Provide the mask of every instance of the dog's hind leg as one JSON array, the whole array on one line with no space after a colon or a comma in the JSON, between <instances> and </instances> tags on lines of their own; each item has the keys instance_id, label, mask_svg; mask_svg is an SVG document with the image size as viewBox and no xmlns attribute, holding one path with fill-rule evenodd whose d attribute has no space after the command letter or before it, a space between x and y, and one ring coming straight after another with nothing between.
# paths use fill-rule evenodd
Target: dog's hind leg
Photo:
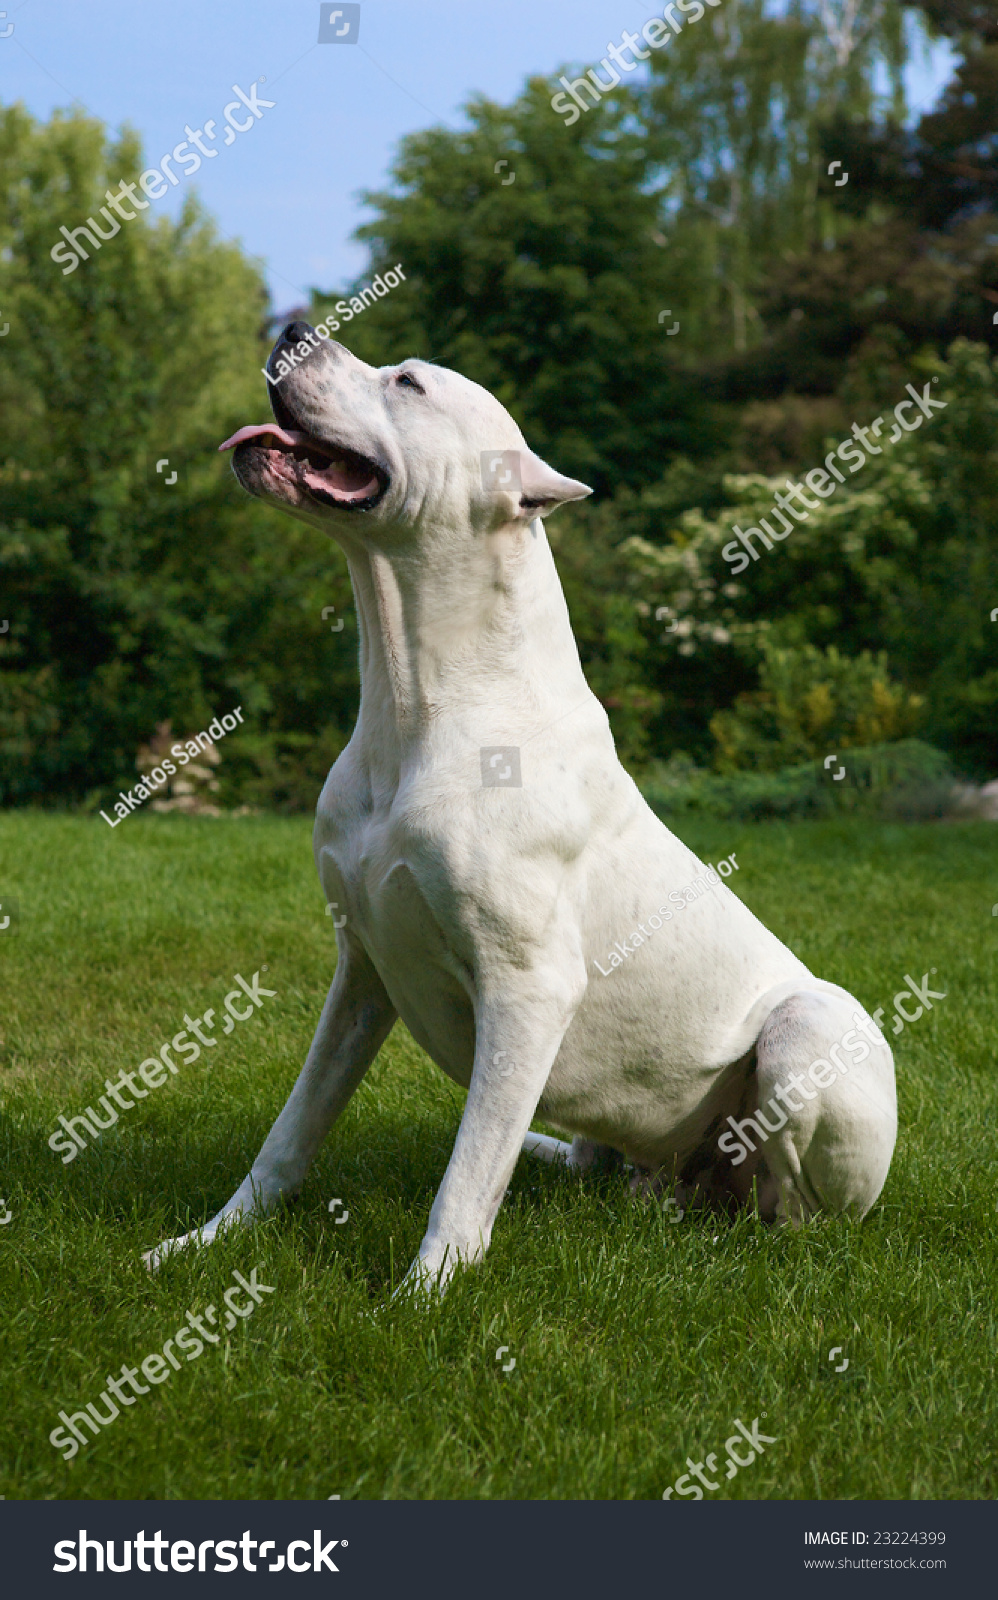
<instances>
[{"instance_id":1,"label":"dog's hind leg","mask_svg":"<svg viewBox=\"0 0 998 1600\"><path fill-rule=\"evenodd\" d=\"M895 1143L897 1120L893 1057L888 1045L857 1002L844 994L802 990L778 1002L763 1024L756 1046L757 1110L740 1124L753 1151L758 1136L761 1153L780 1190L775 1220L797 1224L818 1211L864 1216L875 1202L885 1183Z\"/></svg>"},{"instance_id":2,"label":"dog's hind leg","mask_svg":"<svg viewBox=\"0 0 998 1600\"><path fill-rule=\"evenodd\" d=\"M528 1132L521 1145L521 1153L532 1156L550 1164L558 1162L569 1162L572 1154L573 1145L551 1136L532 1132Z\"/></svg>"},{"instance_id":3,"label":"dog's hind leg","mask_svg":"<svg viewBox=\"0 0 998 1600\"><path fill-rule=\"evenodd\" d=\"M571 1168L586 1172L595 1171L622 1170L625 1164L622 1155L611 1147L576 1134L571 1143L546 1135L528 1132L521 1145L521 1153L533 1156L549 1163L563 1161Z\"/></svg>"},{"instance_id":4,"label":"dog's hind leg","mask_svg":"<svg viewBox=\"0 0 998 1600\"><path fill-rule=\"evenodd\" d=\"M352 941L341 945L338 965L305 1063L287 1101L265 1141L247 1177L224 1207L204 1227L167 1241L142 1257L152 1270L177 1249L209 1242L224 1228L267 1214L285 1197L297 1191L323 1139L361 1081L393 1025L397 1015L378 976L362 947Z\"/></svg>"}]
</instances>

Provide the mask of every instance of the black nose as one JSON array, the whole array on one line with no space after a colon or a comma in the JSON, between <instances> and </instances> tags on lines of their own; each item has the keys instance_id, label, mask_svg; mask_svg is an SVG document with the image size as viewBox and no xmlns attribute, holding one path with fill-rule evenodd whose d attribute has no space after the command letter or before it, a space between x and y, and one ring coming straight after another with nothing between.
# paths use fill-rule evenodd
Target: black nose
<instances>
[{"instance_id":1,"label":"black nose","mask_svg":"<svg viewBox=\"0 0 998 1600\"><path fill-rule=\"evenodd\" d=\"M314 331L312 327L307 321L295 320L286 325L280 336L280 341L289 344L294 344L307 338L308 335Z\"/></svg>"}]
</instances>

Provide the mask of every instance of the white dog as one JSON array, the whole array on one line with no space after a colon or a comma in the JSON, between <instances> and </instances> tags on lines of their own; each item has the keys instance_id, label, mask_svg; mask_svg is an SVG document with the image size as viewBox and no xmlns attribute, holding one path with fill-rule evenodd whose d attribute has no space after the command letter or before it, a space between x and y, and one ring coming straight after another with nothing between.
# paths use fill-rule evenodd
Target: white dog
<instances>
[{"instance_id":1,"label":"white dog","mask_svg":"<svg viewBox=\"0 0 998 1600\"><path fill-rule=\"evenodd\" d=\"M286 328L270 357L271 374L287 359L271 396L277 424L243 427L228 443L240 484L336 538L347 556L360 627L361 701L355 732L330 773L318 804L313 846L325 900L343 912L337 969L303 1070L247 1177L219 1214L198 1231L161 1245L148 1260L269 1210L299 1187L325 1135L359 1084L398 1016L443 1071L469 1092L454 1147L406 1286L445 1282L457 1263L481 1259L520 1150L582 1166L625 1158L653 1188L680 1179L688 1196L748 1198L754 1188L764 1218L796 1221L820 1210L865 1215L884 1186L897 1131L893 1060L885 1040L847 991L815 977L720 881L708 892L704 865L657 820L617 760L605 712L586 684L541 517L591 492L535 457L505 409L476 383L421 360L376 370L299 321ZM785 1089L830 1052L840 1070L824 1088L813 1071L799 1105ZM872 1041L861 1070L835 1054L858 1023ZM775 1094L789 1111L769 1137L758 1132L758 1112ZM750 1159L734 1157L728 1117L757 1132ZM572 1146L528 1130L536 1116L576 1136Z\"/></svg>"}]
</instances>

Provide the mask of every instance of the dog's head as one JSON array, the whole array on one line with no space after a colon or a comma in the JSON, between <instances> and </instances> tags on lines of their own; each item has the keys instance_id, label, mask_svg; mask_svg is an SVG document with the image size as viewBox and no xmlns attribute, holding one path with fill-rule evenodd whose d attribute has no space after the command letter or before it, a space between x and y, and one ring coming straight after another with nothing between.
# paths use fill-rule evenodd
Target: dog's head
<instances>
[{"instance_id":1,"label":"dog's head","mask_svg":"<svg viewBox=\"0 0 998 1600\"><path fill-rule=\"evenodd\" d=\"M454 372L417 359L381 369L365 364L334 340L318 336L308 323L296 321L284 328L268 359L270 397L276 423L241 427L220 449L234 448L233 470L243 488L348 541L376 533L379 542L423 525L486 531L517 521L528 522L592 491L586 485L558 474L525 446L520 430L501 404L483 388Z\"/></svg>"}]
</instances>

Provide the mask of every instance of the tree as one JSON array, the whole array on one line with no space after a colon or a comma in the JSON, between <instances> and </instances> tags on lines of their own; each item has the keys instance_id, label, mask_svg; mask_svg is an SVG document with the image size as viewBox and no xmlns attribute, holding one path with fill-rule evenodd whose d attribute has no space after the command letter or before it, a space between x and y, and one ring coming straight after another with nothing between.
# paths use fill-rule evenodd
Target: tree
<instances>
[{"instance_id":1,"label":"tree","mask_svg":"<svg viewBox=\"0 0 998 1600\"><path fill-rule=\"evenodd\" d=\"M998 18L995 14L992 0L918 0L918 9L928 20L935 32L963 39L976 38L986 43L998 43Z\"/></svg>"},{"instance_id":2,"label":"tree","mask_svg":"<svg viewBox=\"0 0 998 1600\"><path fill-rule=\"evenodd\" d=\"M349 329L349 348L380 365L413 354L448 364L491 390L513 413L533 448L563 471L604 490L620 482L641 482L675 451L699 454L720 442L708 408L687 381L670 346L671 316L659 319L684 293L653 240L659 215L643 133L634 121L635 101L623 89L569 127L552 111L550 83L535 79L508 109L478 98L467 109L471 128L458 134L436 128L404 139L392 170L395 188L365 196L379 214L357 234L372 245L371 274L401 261L407 283ZM317 311L331 298L316 293ZM496 173L497 157L509 165Z\"/></svg>"},{"instance_id":3,"label":"tree","mask_svg":"<svg viewBox=\"0 0 998 1600\"><path fill-rule=\"evenodd\" d=\"M947 361L923 360L915 384L946 404L907 436L887 418L881 454L851 465L829 494L786 536L773 509L777 492L787 493L786 475L727 474L707 508L678 509L698 492L694 481L662 516L670 479L615 507L567 507L561 517L594 522L593 538L612 519L616 532L617 594L629 595L645 637L646 688L660 692L662 713L649 728L649 749L660 756L679 746L702 759L711 758L710 719L741 692L757 690L760 670L771 650L791 651L796 675L813 668L813 687L827 680L827 664L817 656L834 648L845 663L885 652L892 676L924 702L919 733L984 776L998 767L998 679L988 596L998 595L998 551L993 532L998 516L998 365L984 346L957 341ZM756 560L731 559L741 546L736 530L760 529L763 519L781 542L752 540ZM565 526L559 537L569 543L572 528Z\"/></svg>"},{"instance_id":4,"label":"tree","mask_svg":"<svg viewBox=\"0 0 998 1600\"><path fill-rule=\"evenodd\" d=\"M716 395L735 405L756 397L838 397L840 422L856 415L857 407L885 402L909 374L914 355L926 348L944 349L961 335L998 346L993 317L998 301L998 249L994 226L998 181L994 128L998 125L998 44L962 34L965 55L938 106L909 130L896 120L874 120L840 112L820 126L820 172L835 158L850 178L846 186L825 175L819 179L833 224L804 243L791 244L769 262L766 282L757 292L758 336L752 348L716 364L713 374ZM994 30L981 21L980 30L989 37Z\"/></svg>"},{"instance_id":5,"label":"tree","mask_svg":"<svg viewBox=\"0 0 998 1600\"><path fill-rule=\"evenodd\" d=\"M135 781L135 750L164 719L181 732L242 701L260 740L268 735L349 724L357 675L342 634L334 663L320 612L327 601L348 612L346 571L319 538L247 499L216 452L219 441L266 405L261 332L267 297L257 269L189 201L177 224L140 213L67 274L50 254L61 227L99 218L107 189L142 172L141 153L133 134L108 143L100 123L76 114L39 125L17 105L0 114L0 301L10 330L0 346L0 489L0 573L7 630L0 639L0 797L7 803L41 797L71 800Z\"/></svg>"},{"instance_id":6,"label":"tree","mask_svg":"<svg viewBox=\"0 0 998 1600\"><path fill-rule=\"evenodd\" d=\"M868 117L878 103L875 86L879 69L886 69L891 89L890 114L898 120L903 110L900 76L907 50L899 4L886 0L792 0L783 15L772 16L766 0L729 0L728 5L697 20L652 57L653 80L641 107L651 150L661 165L664 207L662 245L685 279L693 278L700 290L687 314L702 356L745 351L764 337L757 302L775 259L833 236L834 211L823 198L821 131L830 120Z\"/></svg>"}]
</instances>

